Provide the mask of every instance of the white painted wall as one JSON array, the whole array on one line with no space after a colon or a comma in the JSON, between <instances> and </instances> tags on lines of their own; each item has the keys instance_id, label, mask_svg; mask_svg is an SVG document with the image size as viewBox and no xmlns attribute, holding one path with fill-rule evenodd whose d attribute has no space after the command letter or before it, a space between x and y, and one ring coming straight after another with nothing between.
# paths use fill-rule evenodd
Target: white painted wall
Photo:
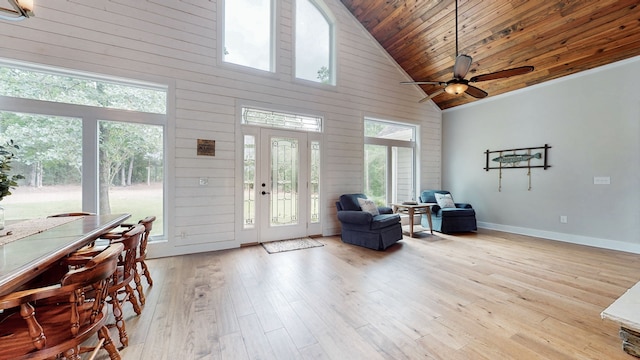
<instances>
[{"instance_id":1,"label":"white painted wall","mask_svg":"<svg viewBox=\"0 0 640 360\"><path fill-rule=\"evenodd\" d=\"M235 247L241 245L235 233L237 219L236 170L240 157L237 151L239 138L235 125L238 120L237 106L245 102L265 104L273 108L295 108L324 116L326 123L324 138L323 234L339 233L339 224L335 218L334 202L340 194L361 191L363 175L363 116L420 124L421 147L420 188L440 186L441 111L432 104L416 104L423 95L416 87L398 85L407 77L344 7L338 0L324 1L337 19L337 47L338 87L330 88L298 81L293 78L293 0L278 0L278 45L276 74L265 74L226 65L219 60L220 23L216 20L222 15L216 0L139 0L48 0L36 2L36 17L19 22L0 22L0 57L40 64L167 84L171 89L169 103L169 185L168 242L150 247L151 256L160 256ZM216 157L197 157L195 147L197 138L216 140ZM209 187L198 187L198 177L209 177Z\"/></svg>"},{"instance_id":2,"label":"white painted wall","mask_svg":"<svg viewBox=\"0 0 640 360\"><path fill-rule=\"evenodd\" d=\"M443 112L443 187L450 190L457 201L470 202L476 210L479 226L567 241L640 253L640 83L640 57L628 60L505 95L493 97L465 106ZM503 170L502 191L498 192L498 170L485 171L485 150L492 150L543 146L549 143L549 164L553 166L549 170L532 169L532 190L528 191L527 169ZM595 176L611 177L611 185L593 185ZM568 223L562 225L559 220L560 215L567 216Z\"/></svg>"}]
</instances>

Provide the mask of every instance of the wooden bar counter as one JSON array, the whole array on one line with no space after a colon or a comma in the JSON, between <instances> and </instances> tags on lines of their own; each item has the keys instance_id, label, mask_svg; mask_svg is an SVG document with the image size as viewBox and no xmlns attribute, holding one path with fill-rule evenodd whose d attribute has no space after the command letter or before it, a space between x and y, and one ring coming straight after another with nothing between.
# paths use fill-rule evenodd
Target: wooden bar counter
<instances>
[{"instance_id":1,"label":"wooden bar counter","mask_svg":"<svg viewBox=\"0 0 640 360\"><path fill-rule=\"evenodd\" d=\"M59 260L78 249L88 244L96 238L116 227L131 216L127 214L109 214L111 215L84 216L69 220L63 224L40 230L34 234L25 236L3 244L2 237L0 239L0 260L0 296L10 293L24 284L33 279ZM7 231L11 231L12 225L8 225L0 234L6 236ZM28 222L35 223L39 221L34 219ZM40 219L43 224L48 219Z\"/></svg>"}]
</instances>

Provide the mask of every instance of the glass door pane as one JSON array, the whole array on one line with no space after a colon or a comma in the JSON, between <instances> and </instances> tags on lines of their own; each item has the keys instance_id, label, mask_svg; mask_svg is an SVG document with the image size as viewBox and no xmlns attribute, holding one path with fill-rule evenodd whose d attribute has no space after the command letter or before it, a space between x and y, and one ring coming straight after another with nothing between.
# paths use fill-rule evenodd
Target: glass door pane
<instances>
[{"instance_id":1,"label":"glass door pane","mask_svg":"<svg viewBox=\"0 0 640 360\"><path fill-rule=\"evenodd\" d=\"M270 226L277 226L298 224L299 205L298 190L299 152L299 144L297 139L281 137L271 137L271 171Z\"/></svg>"},{"instance_id":2,"label":"glass door pane","mask_svg":"<svg viewBox=\"0 0 640 360\"><path fill-rule=\"evenodd\" d=\"M244 157L243 192L243 229L251 229L255 227L256 219L256 164L256 140L254 135L244 135Z\"/></svg>"},{"instance_id":3,"label":"glass door pane","mask_svg":"<svg viewBox=\"0 0 640 360\"><path fill-rule=\"evenodd\" d=\"M320 177L321 173L320 168L321 160L320 145L320 141L311 141L310 152L310 179L309 183L310 209L310 223L315 224L320 223Z\"/></svg>"}]
</instances>

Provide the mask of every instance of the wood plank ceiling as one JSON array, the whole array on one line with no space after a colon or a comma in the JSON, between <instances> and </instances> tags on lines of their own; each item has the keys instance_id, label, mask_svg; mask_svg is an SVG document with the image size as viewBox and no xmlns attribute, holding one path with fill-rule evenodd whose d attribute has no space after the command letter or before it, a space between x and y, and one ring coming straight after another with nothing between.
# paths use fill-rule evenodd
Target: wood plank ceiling
<instances>
[{"instance_id":1,"label":"wood plank ceiling","mask_svg":"<svg viewBox=\"0 0 640 360\"><path fill-rule=\"evenodd\" d=\"M640 54L640 0L566 0L562 1L540 0L458 0L458 33L459 53L470 55L474 61L466 78L514 67L529 65L535 66L534 72L509 78L473 83L492 96L636 56ZM414 80L447 81L452 79L452 69L455 59L455 0L340 0L408 74ZM466 94L456 96L444 93L432 99L442 110L478 100ZM421 85L428 95L442 87Z\"/></svg>"}]
</instances>

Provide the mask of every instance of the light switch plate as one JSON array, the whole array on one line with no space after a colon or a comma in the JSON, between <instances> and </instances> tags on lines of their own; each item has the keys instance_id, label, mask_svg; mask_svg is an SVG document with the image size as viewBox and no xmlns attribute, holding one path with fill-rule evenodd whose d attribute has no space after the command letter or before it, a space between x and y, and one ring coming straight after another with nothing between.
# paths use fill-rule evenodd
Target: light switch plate
<instances>
[{"instance_id":1,"label":"light switch plate","mask_svg":"<svg viewBox=\"0 0 640 360\"><path fill-rule=\"evenodd\" d=\"M606 185L610 184L610 177L599 176L593 178L593 183L596 185Z\"/></svg>"}]
</instances>

